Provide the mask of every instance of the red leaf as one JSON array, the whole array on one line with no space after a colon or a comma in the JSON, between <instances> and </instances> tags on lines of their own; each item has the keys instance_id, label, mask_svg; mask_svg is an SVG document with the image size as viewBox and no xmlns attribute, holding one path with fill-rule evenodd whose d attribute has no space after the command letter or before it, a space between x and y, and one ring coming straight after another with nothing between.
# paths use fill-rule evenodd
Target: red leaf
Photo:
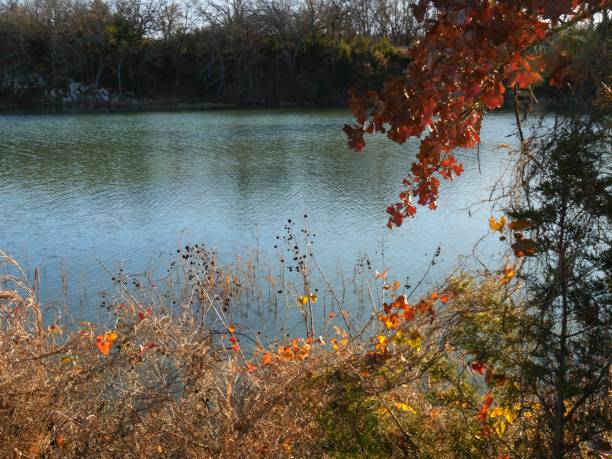
<instances>
[{"instance_id":1,"label":"red leaf","mask_svg":"<svg viewBox=\"0 0 612 459\"><path fill-rule=\"evenodd\" d=\"M473 370L483 375L486 367L486 364L480 361L473 361L470 365Z\"/></svg>"},{"instance_id":2,"label":"red leaf","mask_svg":"<svg viewBox=\"0 0 612 459\"><path fill-rule=\"evenodd\" d=\"M484 421L486 420L488 412L489 409L494 400L491 394L487 393L484 398L483 403L479 412L478 416L477 416L479 420Z\"/></svg>"}]
</instances>

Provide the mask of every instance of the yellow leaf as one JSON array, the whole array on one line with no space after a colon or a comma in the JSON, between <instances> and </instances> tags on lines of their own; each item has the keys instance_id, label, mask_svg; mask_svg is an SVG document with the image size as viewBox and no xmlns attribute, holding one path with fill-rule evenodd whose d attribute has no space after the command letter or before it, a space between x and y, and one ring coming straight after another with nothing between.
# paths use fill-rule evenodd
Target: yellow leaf
<instances>
[{"instance_id":1,"label":"yellow leaf","mask_svg":"<svg viewBox=\"0 0 612 459\"><path fill-rule=\"evenodd\" d=\"M511 424L515 421L517 417L517 413L513 409L509 407L503 407L497 406L489 413L491 418L501 417L505 418L508 423ZM519 407L520 409L520 404Z\"/></svg>"},{"instance_id":2,"label":"yellow leaf","mask_svg":"<svg viewBox=\"0 0 612 459\"><path fill-rule=\"evenodd\" d=\"M496 423L495 427L495 431L496 433L499 437L503 437L504 434L506 429L506 423L503 421L499 421L501 422Z\"/></svg>"},{"instance_id":3,"label":"yellow leaf","mask_svg":"<svg viewBox=\"0 0 612 459\"><path fill-rule=\"evenodd\" d=\"M512 423L516 420L517 414L509 410L507 410L504 414L504 416L508 423Z\"/></svg>"},{"instance_id":4,"label":"yellow leaf","mask_svg":"<svg viewBox=\"0 0 612 459\"><path fill-rule=\"evenodd\" d=\"M376 337L378 342L375 346L375 349L381 353L385 353L387 349L387 337L384 335L380 335Z\"/></svg>"},{"instance_id":5,"label":"yellow leaf","mask_svg":"<svg viewBox=\"0 0 612 459\"><path fill-rule=\"evenodd\" d=\"M308 297L306 296L299 296L298 299L299 304L303 307L308 303Z\"/></svg>"},{"instance_id":6,"label":"yellow leaf","mask_svg":"<svg viewBox=\"0 0 612 459\"><path fill-rule=\"evenodd\" d=\"M313 293L311 294L310 295L310 300L312 303L316 303L318 297L317 293Z\"/></svg>"},{"instance_id":7,"label":"yellow leaf","mask_svg":"<svg viewBox=\"0 0 612 459\"><path fill-rule=\"evenodd\" d=\"M505 216L502 216L497 222L493 216L492 215L489 219L489 228L493 231L503 232L504 227L506 222Z\"/></svg>"},{"instance_id":8,"label":"yellow leaf","mask_svg":"<svg viewBox=\"0 0 612 459\"><path fill-rule=\"evenodd\" d=\"M400 410L405 412L409 412L413 414L416 414L416 410L409 405L410 404L402 403L395 403L396 407Z\"/></svg>"},{"instance_id":9,"label":"yellow leaf","mask_svg":"<svg viewBox=\"0 0 612 459\"><path fill-rule=\"evenodd\" d=\"M105 338L111 342L112 342L116 341L118 336L116 332L112 331L111 332L107 332L105 336L107 337Z\"/></svg>"},{"instance_id":10,"label":"yellow leaf","mask_svg":"<svg viewBox=\"0 0 612 459\"><path fill-rule=\"evenodd\" d=\"M571 402L569 400L563 400L565 408L564 415L565 416L567 416L571 410L572 406Z\"/></svg>"}]
</instances>

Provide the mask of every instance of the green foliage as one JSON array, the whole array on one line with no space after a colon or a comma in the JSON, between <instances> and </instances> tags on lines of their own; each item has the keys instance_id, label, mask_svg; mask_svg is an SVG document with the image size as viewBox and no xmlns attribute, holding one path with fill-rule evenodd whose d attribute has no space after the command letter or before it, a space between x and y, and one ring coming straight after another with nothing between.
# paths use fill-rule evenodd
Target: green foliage
<instances>
[{"instance_id":1,"label":"green foliage","mask_svg":"<svg viewBox=\"0 0 612 459\"><path fill-rule=\"evenodd\" d=\"M538 241L538 254L526 268L529 298L526 305L529 319L524 328L525 337L533 342L533 349L525 358L524 384L540 398L547 413L549 445L559 454L576 448L576 444L598 436L608 421L600 403L608 394L611 345L610 324L612 320L610 285L609 279L612 274L610 185L609 164L609 131L601 124L602 108L593 105L588 116L568 110L548 127L542 127L530 146L530 153L534 159L522 170L524 199L512 208L512 215L518 218L528 217L537 223L531 231L533 238Z\"/></svg>"},{"instance_id":2,"label":"green foliage","mask_svg":"<svg viewBox=\"0 0 612 459\"><path fill-rule=\"evenodd\" d=\"M331 391L329 403L320 411L317 417L320 425L325 435L323 442L323 449L333 457L389 457L393 451L389 434L390 430L390 422L381 415L385 412L377 399L366 391L361 380L356 375L346 372L341 369L332 370L324 379Z\"/></svg>"}]
</instances>

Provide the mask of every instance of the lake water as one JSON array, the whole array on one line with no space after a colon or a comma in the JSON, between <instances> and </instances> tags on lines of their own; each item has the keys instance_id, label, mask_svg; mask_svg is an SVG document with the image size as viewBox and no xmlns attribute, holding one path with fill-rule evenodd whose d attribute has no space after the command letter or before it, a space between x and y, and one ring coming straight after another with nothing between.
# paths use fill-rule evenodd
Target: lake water
<instances>
[{"instance_id":1,"label":"lake water","mask_svg":"<svg viewBox=\"0 0 612 459\"><path fill-rule=\"evenodd\" d=\"M222 262L249 249L259 248L260 257L273 264L283 253L274 247L288 218L301 222L305 213L310 231L316 234L315 247L321 266L334 280L340 271L350 276L360 254L368 253L376 269L390 268L396 278L418 279L427 268L431 256L439 245L442 252L427 281L427 285L440 280L458 265L458 256L471 254L476 242L488 233L487 220L491 208L479 205L508 166L508 154L495 145L511 142L512 115L505 113L488 115L483 126L480 162L473 150L458 153L466 170L458 180L443 183L438 212L419 209L417 217L397 230L387 230L385 207L394 201L419 144L415 141L399 147L383 137L372 137L362 154L348 150L341 127L352 118L347 110L233 110L192 112L46 115L0 115L0 248L15 256L30 273L36 266L42 270L42 296L49 299L62 296L62 271L67 279L69 304L86 320L99 315L99 292L112 287L109 274L102 269L100 261L114 268L121 265L129 272L162 272L184 244L204 243L217 249ZM483 260L494 260L503 247L491 234L477 248Z\"/></svg>"}]
</instances>

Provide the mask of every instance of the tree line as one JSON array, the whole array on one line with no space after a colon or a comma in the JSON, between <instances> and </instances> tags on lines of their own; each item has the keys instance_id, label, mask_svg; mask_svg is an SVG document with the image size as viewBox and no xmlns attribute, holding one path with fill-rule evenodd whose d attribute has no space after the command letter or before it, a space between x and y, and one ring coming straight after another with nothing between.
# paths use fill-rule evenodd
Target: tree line
<instances>
[{"instance_id":1,"label":"tree line","mask_svg":"<svg viewBox=\"0 0 612 459\"><path fill-rule=\"evenodd\" d=\"M343 103L348 89L357 83L374 88L391 74L400 72L408 62L402 47L409 45L419 33L420 27L412 15L409 0L229 0L217 1L193 0L1 0L0 5L0 100L11 102L35 101L48 96L52 88L65 88L69 82L76 81L93 90L106 88L119 97L150 98L171 97L212 101L261 104L284 102L307 103Z\"/></svg>"}]
</instances>

